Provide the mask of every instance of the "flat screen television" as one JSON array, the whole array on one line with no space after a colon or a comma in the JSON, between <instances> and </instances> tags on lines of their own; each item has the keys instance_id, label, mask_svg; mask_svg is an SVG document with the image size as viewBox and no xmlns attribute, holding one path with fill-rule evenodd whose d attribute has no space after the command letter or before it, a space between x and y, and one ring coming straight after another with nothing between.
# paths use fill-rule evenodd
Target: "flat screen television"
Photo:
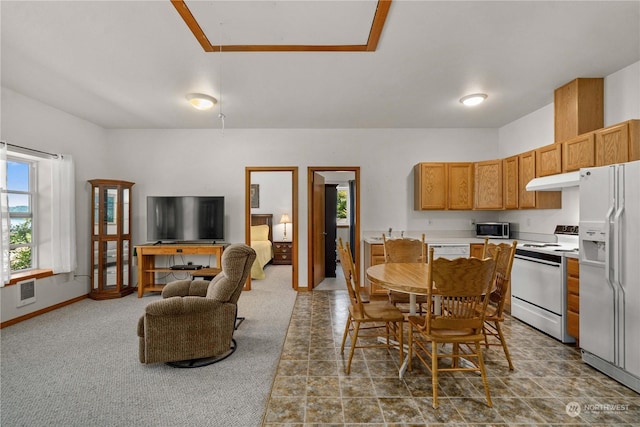
<instances>
[{"instance_id":1,"label":"flat screen television","mask_svg":"<svg viewBox=\"0 0 640 427\"><path fill-rule=\"evenodd\" d=\"M152 242L179 241L224 241L224 196L211 197L203 196L147 196L147 241Z\"/></svg>"}]
</instances>

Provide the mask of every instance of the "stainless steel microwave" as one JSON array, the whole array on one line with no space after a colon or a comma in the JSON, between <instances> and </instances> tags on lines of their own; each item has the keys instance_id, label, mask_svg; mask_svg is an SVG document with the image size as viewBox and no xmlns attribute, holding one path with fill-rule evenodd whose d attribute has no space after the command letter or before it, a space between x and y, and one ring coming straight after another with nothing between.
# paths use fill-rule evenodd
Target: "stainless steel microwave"
<instances>
[{"instance_id":1,"label":"stainless steel microwave","mask_svg":"<svg viewBox=\"0 0 640 427\"><path fill-rule=\"evenodd\" d=\"M501 239L499 238L508 239L510 236L510 223L502 222L480 222L476 224L476 237L485 237L494 238Z\"/></svg>"}]
</instances>

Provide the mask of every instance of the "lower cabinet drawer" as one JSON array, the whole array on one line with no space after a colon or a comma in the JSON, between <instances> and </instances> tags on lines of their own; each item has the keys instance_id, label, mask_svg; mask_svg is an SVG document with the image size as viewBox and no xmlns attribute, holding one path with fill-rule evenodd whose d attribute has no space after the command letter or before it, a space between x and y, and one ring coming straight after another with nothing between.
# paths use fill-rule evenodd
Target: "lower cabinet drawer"
<instances>
[{"instance_id":1,"label":"lower cabinet drawer","mask_svg":"<svg viewBox=\"0 0 640 427\"><path fill-rule=\"evenodd\" d=\"M579 296L571 293L567 295L567 309L576 313L579 313Z\"/></svg>"},{"instance_id":2,"label":"lower cabinet drawer","mask_svg":"<svg viewBox=\"0 0 640 427\"><path fill-rule=\"evenodd\" d=\"M567 315L567 333L579 340L579 314L568 310Z\"/></svg>"}]
</instances>

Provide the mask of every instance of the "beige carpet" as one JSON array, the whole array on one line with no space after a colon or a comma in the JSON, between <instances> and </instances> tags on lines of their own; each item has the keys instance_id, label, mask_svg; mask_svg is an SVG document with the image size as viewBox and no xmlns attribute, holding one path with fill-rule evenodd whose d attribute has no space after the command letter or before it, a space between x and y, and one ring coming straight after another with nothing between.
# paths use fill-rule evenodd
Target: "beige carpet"
<instances>
[{"instance_id":1,"label":"beige carpet","mask_svg":"<svg viewBox=\"0 0 640 427\"><path fill-rule=\"evenodd\" d=\"M198 369L176 369L163 364L143 365L138 362L137 321L147 304L160 297L153 294L140 299L134 294L118 300L96 301L87 299L1 330L1 380L0 425L5 426L232 426L247 427L260 425L297 293L291 289L291 266L269 266L266 280L253 281L251 291L243 293L239 300L239 315L247 318L234 335L239 347L232 356L219 363Z\"/></svg>"}]
</instances>

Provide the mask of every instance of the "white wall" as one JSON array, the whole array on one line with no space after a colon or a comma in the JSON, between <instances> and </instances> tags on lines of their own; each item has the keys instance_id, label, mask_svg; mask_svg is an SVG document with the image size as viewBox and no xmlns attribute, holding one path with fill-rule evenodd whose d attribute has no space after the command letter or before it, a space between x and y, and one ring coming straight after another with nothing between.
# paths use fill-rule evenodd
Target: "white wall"
<instances>
[{"instance_id":1,"label":"white wall","mask_svg":"<svg viewBox=\"0 0 640 427\"><path fill-rule=\"evenodd\" d=\"M110 175L111 156L104 129L3 87L1 91L1 139L9 143L52 153L72 154L75 164L76 186L76 208L78 263L77 278L70 275L59 275L54 277L41 279L36 282L36 302L19 308L16 307L17 295L17 286L9 286L0 289L0 321L11 319L87 294L90 290L89 266L90 260L90 227L90 187L86 180L94 178L118 178L127 179L127 177Z\"/></svg>"},{"instance_id":2,"label":"white wall","mask_svg":"<svg viewBox=\"0 0 640 427\"><path fill-rule=\"evenodd\" d=\"M302 288L307 285L307 179L306 168L310 166L361 166L361 230L385 230L390 226L397 230L425 230L428 218L432 218L432 227L464 227L471 229L469 218L478 214L470 212L452 214L418 212L413 210L413 182L412 169L415 163L422 161L464 161L497 157L497 131L493 129L425 129L307 130L297 129L275 130L271 129L247 130L225 129L224 134L218 130L114 130L108 131L107 144L114 156L111 173L125 175L134 171L133 213L134 243L144 242L146 225L144 211L145 196L162 188L165 194L178 194L186 189L192 194L212 194L225 196L227 224L227 241L232 242L244 241L244 175L246 166L298 166L300 170L298 183L300 214L298 219L299 283Z\"/></svg>"}]
</instances>

